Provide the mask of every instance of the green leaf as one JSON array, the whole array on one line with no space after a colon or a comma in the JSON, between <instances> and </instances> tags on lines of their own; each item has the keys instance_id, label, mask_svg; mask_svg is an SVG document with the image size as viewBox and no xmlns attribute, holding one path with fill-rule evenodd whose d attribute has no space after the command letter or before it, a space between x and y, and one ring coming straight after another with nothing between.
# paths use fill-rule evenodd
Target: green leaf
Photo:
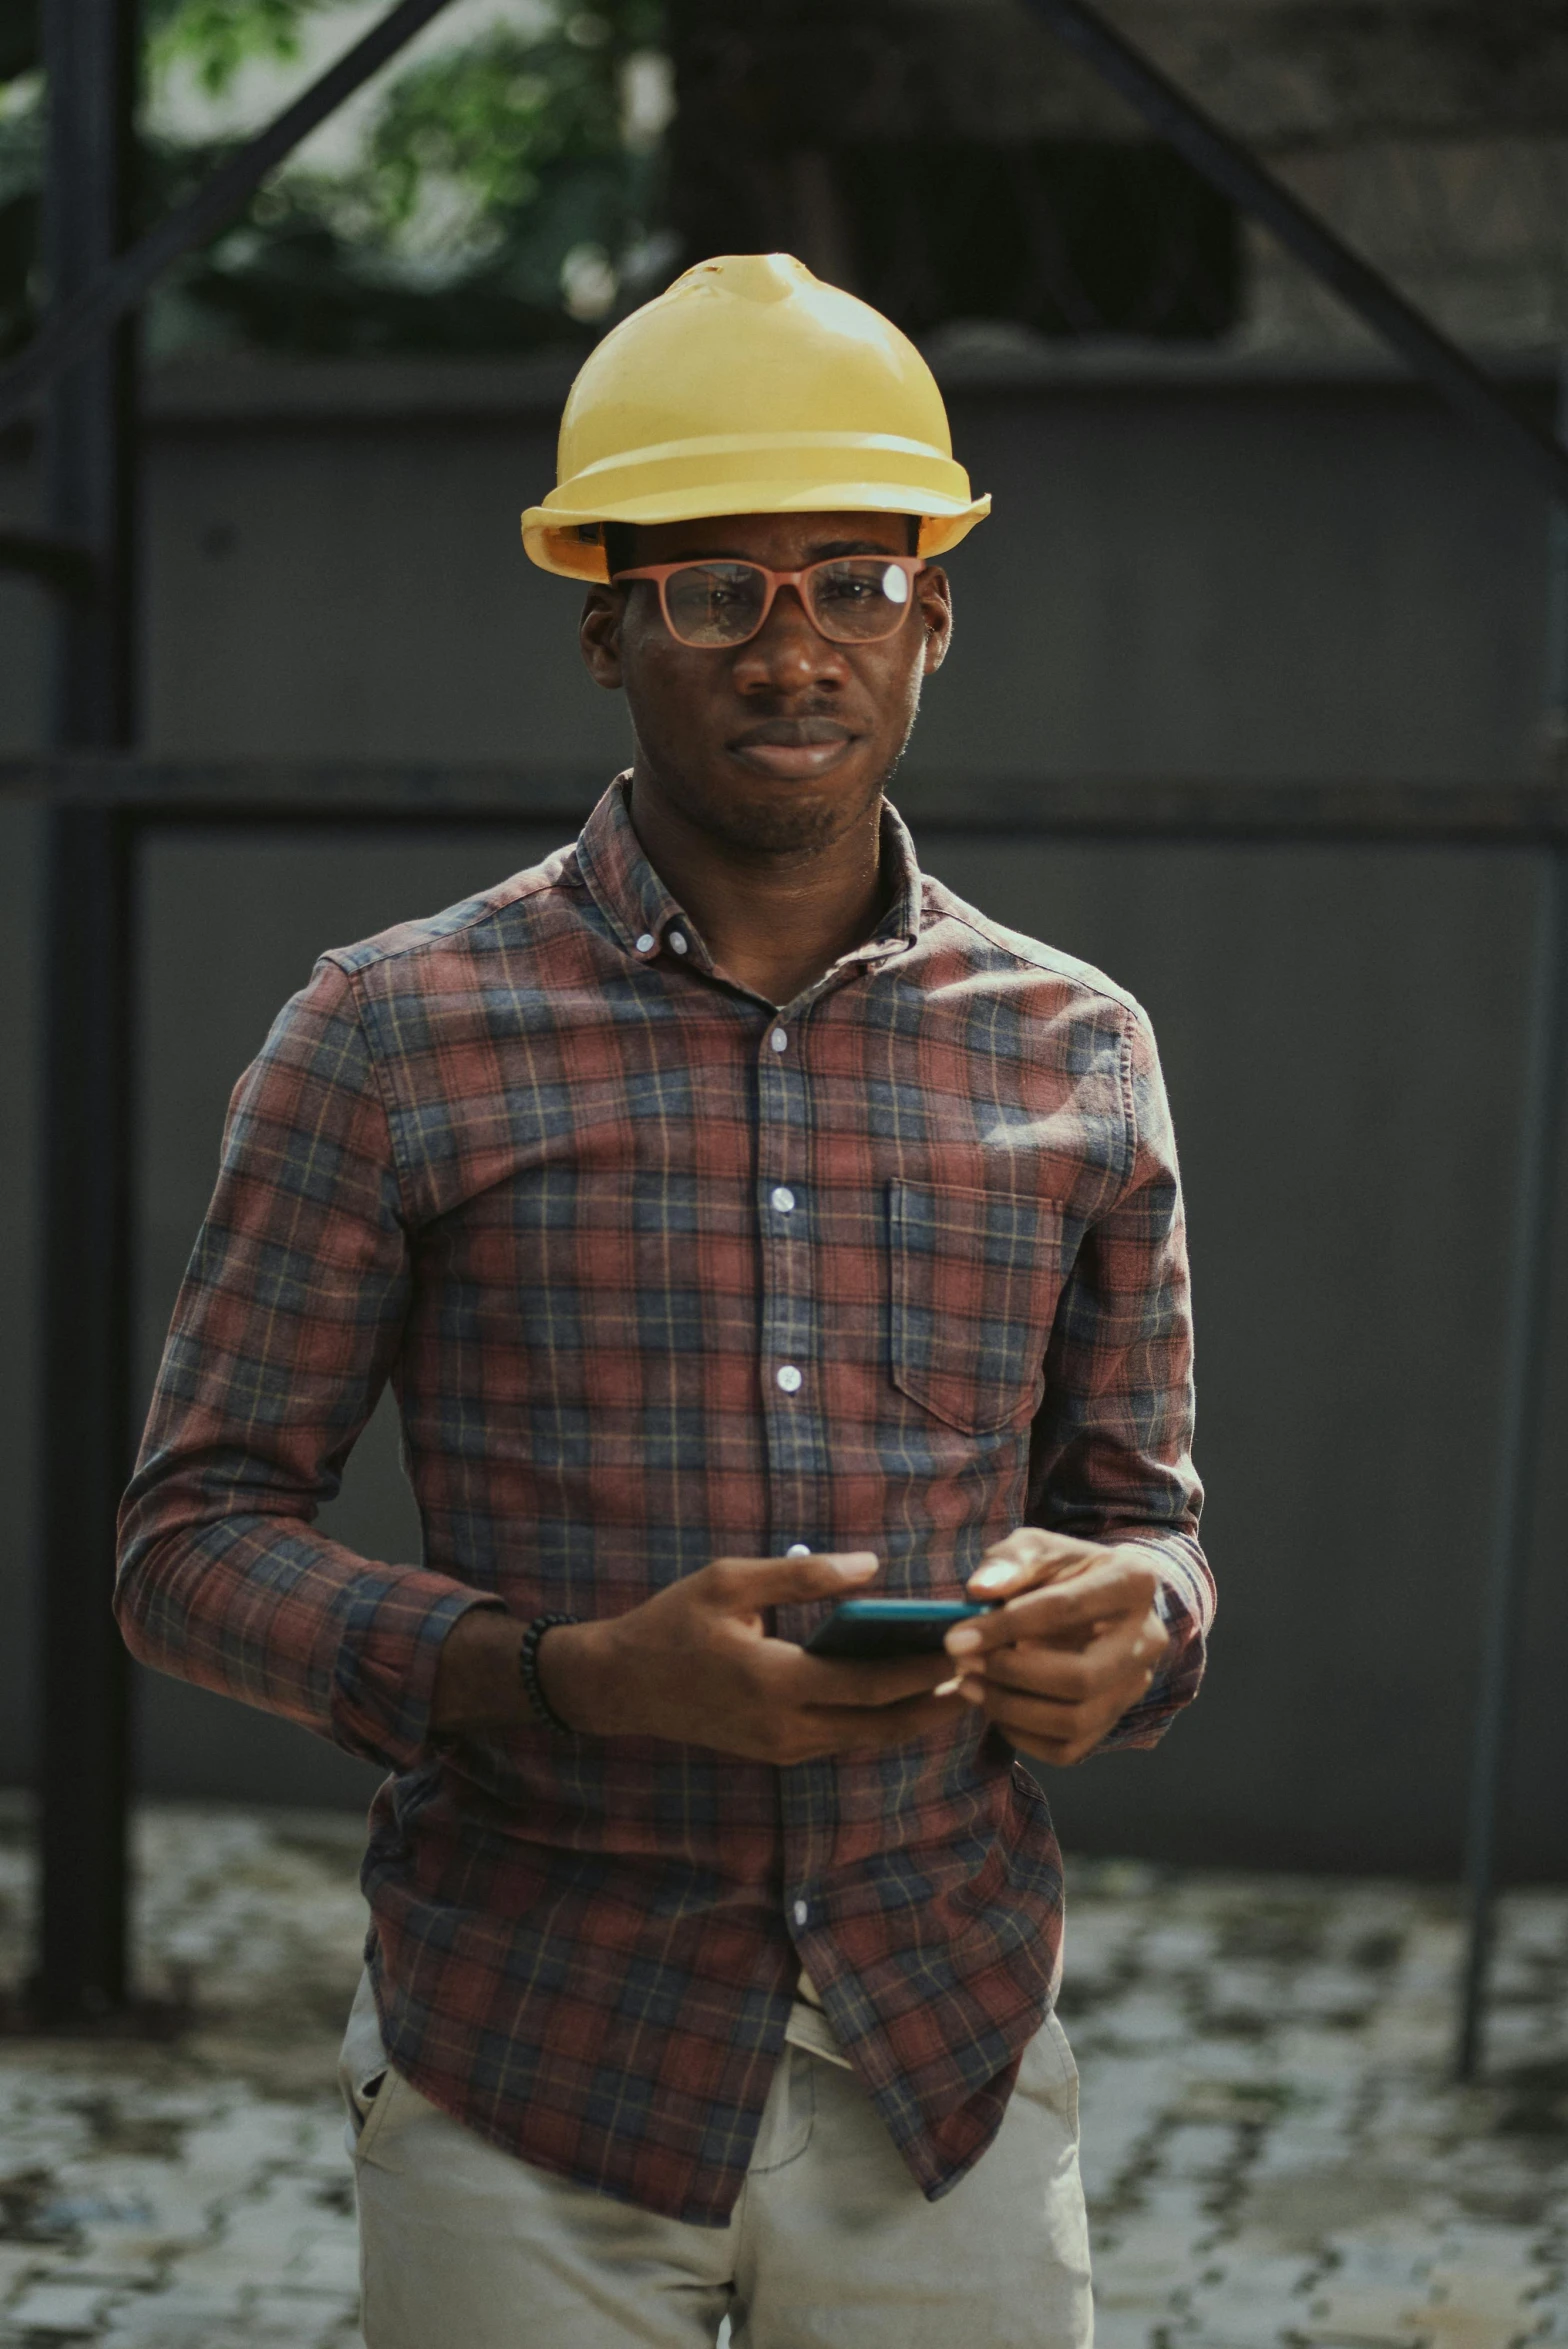
<instances>
[{"instance_id":1,"label":"green leaf","mask_svg":"<svg viewBox=\"0 0 1568 2349\"><path fill-rule=\"evenodd\" d=\"M221 95L243 65L254 58L290 63L301 54L300 26L306 16L340 4L342 0L159 0L150 45L150 61L155 69L183 60L193 65L199 85L211 95Z\"/></svg>"}]
</instances>

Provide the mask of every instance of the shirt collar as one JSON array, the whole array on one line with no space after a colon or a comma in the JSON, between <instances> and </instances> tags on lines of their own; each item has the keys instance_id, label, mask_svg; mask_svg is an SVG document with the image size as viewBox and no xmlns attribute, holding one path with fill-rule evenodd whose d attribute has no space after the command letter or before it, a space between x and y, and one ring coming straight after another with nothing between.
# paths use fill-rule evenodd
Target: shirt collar
<instances>
[{"instance_id":1,"label":"shirt collar","mask_svg":"<svg viewBox=\"0 0 1568 2349\"><path fill-rule=\"evenodd\" d=\"M617 776L590 814L577 843L578 863L587 889L630 956L649 962L662 952L675 952L691 965L711 972L713 967L700 934L649 863L633 828L628 807L629 771ZM884 870L891 886L890 902L872 937L843 960L876 961L919 940L922 881L910 833L895 809L887 803L880 820ZM685 951L672 946L672 932L684 939Z\"/></svg>"},{"instance_id":2,"label":"shirt collar","mask_svg":"<svg viewBox=\"0 0 1568 2349\"><path fill-rule=\"evenodd\" d=\"M885 802L881 820L881 843L884 874L890 886L890 902L870 945L912 946L919 941L923 895L923 883L912 836L892 802Z\"/></svg>"},{"instance_id":3,"label":"shirt collar","mask_svg":"<svg viewBox=\"0 0 1568 2349\"><path fill-rule=\"evenodd\" d=\"M631 823L628 804L630 771L618 775L591 812L577 843L578 863L588 890L626 951L637 961L650 961L665 948L673 928L687 940L687 959L711 969L704 945L682 909L649 863Z\"/></svg>"}]
</instances>

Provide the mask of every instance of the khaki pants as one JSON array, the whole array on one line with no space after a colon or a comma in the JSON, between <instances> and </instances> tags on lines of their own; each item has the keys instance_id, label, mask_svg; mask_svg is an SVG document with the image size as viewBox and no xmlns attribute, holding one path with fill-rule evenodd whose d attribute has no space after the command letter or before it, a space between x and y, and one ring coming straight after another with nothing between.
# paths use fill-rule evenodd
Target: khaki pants
<instances>
[{"instance_id":1,"label":"khaki pants","mask_svg":"<svg viewBox=\"0 0 1568 2349\"><path fill-rule=\"evenodd\" d=\"M1087 2232L1077 2153L1077 2075L1065 2037L1053 2016L1029 2047L1001 2133L976 2168L936 2204L923 2199L819 2014L797 2004L742 2194L727 2226L704 2228L633 2208L500 2152L437 2110L385 2062L367 1980L361 1983L340 2063L359 2200L364 2339L368 2349L709 2349L728 2315L734 2349L1090 2349L1092 2330Z\"/></svg>"}]
</instances>

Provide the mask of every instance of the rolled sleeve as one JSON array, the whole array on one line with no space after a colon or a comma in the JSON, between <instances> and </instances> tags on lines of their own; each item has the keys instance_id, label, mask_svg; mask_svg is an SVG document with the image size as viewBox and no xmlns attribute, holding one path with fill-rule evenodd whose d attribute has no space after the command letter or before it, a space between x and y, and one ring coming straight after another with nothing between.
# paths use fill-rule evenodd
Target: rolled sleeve
<instances>
[{"instance_id":1,"label":"rolled sleeve","mask_svg":"<svg viewBox=\"0 0 1568 2349\"><path fill-rule=\"evenodd\" d=\"M145 1664L285 1716L371 1761L401 1769L423 1756L440 1649L452 1622L487 1595L424 1567L368 1561L313 1529L395 1365L410 1293L409 1240L392 1140L351 977L329 957L283 1013L231 1101L218 1182L177 1302L137 1467L122 1508L116 1610L128 1646Z\"/></svg>"}]
</instances>

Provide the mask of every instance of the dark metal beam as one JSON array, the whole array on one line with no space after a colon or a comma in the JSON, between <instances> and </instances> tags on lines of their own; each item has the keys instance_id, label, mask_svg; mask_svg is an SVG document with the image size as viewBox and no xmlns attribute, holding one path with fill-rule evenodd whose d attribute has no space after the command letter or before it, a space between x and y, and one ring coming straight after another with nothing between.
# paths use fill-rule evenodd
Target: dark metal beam
<instances>
[{"instance_id":1,"label":"dark metal beam","mask_svg":"<svg viewBox=\"0 0 1568 2349\"><path fill-rule=\"evenodd\" d=\"M61 304L18 358L0 372L0 428L20 414L58 372L139 305L160 275L178 258L209 241L238 214L265 177L315 128L445 7L450 0L402 0L284 111L219 167L193 196Z\"/></svg>"},{"instance_id":2,"label":"dark metal beam","mask_svg":"<svg viewBox=\"0 0 1568 2349\"><path fill-rule=\"evenodd\" d=\"M41 1895L37 1964L31 2004L39 2022L64 2027L98 2023L126 2006L130 1665L111 1612L117 1510L133 1447L130 1377L132 1317L133 824L111 809L86 807L57 810L51 817L45 977L42 1334L39 1394L41 1603L43 1640L39 1766Z\"/></svg>"},{"instance_id":3,"label":"dark metal beam","mask_svg":"<svg viewBox=\"0 0 1568 2349\"><path fill-rule=\"evenodd\" d=\"M899 808L916 828L1187 842L1196 847L1218 840L1382 847L1492 847L1512 853L1568 844L1568 780L1472 783L1091 777L944 776L906 772L896 793ZM0 754L0 804L113 808L144 826L355 826L379 823L579 825L605 785L603 767L470 761L186 758Z\"/></svg>"},{"instance_id":4,"label":"dark metal beam","mask_svg":"<svg viewBox=\"0 0 1568 2349\"><path fill-rule=\"evenodd\" d=\"M1456 2057L1459 2077L1469 2080L1479 2069L1492 1934L1500 1825L1513 1723L1513 1696L1541 1450L1550 1312L1549 1284L1568 1028L1568 866L1561 843L1546 858L1537 917L1516 1192L1513 1209L1500 1404L1499 1450L1481 1644L1480 1681L1466 1831L1465 1877L1470 1910L1470 1933L1462 1983Z\"/></svg>"},{"instance_id":5,"label":"dark metal beam","mask_svg":"<svg viewBox=\"0 0 1568 2349\"><path fill-rule=\"evenodd\" d=\"M92 341L53 375L44 417L43 464L47 533L85 549L94 567L93 592L64 605L57 619L51 736L61 746L108 748L129 745L134 733L134 656L131 608L135 571L136 345L127 321ZM113 266L129 235L133 181L133 107L137 76L137 11L129 0L46 0L43 24L49 102L42 247L51 318L62 314Z\"/></svg>"},{"instance_id":6,"label":"dark metal beam","mask_svg":"<svg viewBox=\"0 0 1568 2349\"><path fill-rule=\"evenodd\" d=\"M1252 155L1083 0L1021 0L1024 6L1085 61L1137 111L1152 130L1239 207L1257 219L1461 414L1555 498L1568 504L1568 447L1520 413L1496 383Z\"/></svg>"},{"instance_id":7,"label":"dark metal beam","mask_svg":"<svg viewBox=\"0 0 1568 2349\"><path fill-rule=\"evenodd\" d=\"M41 1902L35 2006L42 2021L90 2024L125 2002L129 1666L111 1614L115 1514L130 1452L129 1360L132 1271L128 1048L131 986L129 832L111 808L54 809L49 826L44 1068L42 1373L38 1389L43 1710L39 1762ZM51 382L43 432L46 506L53 533L87 550L92 592L58 602L52 687L52 738L62 748L113 751L132 741L135 715L135 553L136 351L129 322L100 332ZM137 34L136 0L46 0L43 29L49 112L43 263L56 315L113 266L130 228Z\"/></svg>"},{"instance_id":8,"label":"dark metal beam","mask_svg":"<svg viewBox=\"0 0 1568 2349\"><path fill-rule=\"evenodd\" d=\"M130 1667L110 1611L116 1514L132 1451L134 819L101 798L50 808L44 1046L43 1336L39 1407L42 1717L38 1764L41 1894L33 2011L44 2024L81 2028L126 2009ZM38 339L1 381L0 415L45 389L44 462L48 531L5 534L0 549L68 592L57 611L51 734L62 751L122 752L135 737L136 342L130 312L166 262L222 225L274 163L447 1L407 0L150 237L128 252L139 14L136 0L45 0L44 33L49 119L43 250L51 309Z\"/></svg>"},{"instance_id":9,"label":"dark metal beam","mask_svg":"<svg viewBox=\"0 0 1568 2349\"><path fill-rule=\"evenodd\" d=\"M1464 1870L1470 1927L1461 1987L1455 2066L1461 2080L1472 2080L1483 2066L1485 2010L1493 1943L1499 1848L1514 1734L1514 1701L1541 1453L1550 1333L1550 1300L1568 1027L1568 842L1559 839L1547 861L1537 922L1505 1330L1498 1466L1466 1828ZM1560 776L1568 734L1568 511L1556 506L1550 516L1547 589L1548 689L1543 734L1548 763ZM1560 363L1556 427L1568 430L1568 353Z\"/></svg>"}]
</instances>

